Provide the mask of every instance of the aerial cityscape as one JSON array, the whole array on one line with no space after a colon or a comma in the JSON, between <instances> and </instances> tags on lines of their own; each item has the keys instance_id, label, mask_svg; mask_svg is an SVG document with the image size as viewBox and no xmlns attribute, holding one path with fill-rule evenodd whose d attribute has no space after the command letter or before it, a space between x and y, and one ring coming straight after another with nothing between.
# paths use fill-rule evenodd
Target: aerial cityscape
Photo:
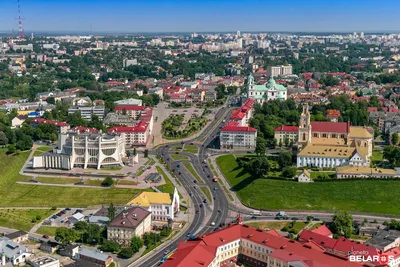
<instances>
[{"instance_id":1,"label":"aerial cityscape","mask_svg":"<svg viewBox=\"0 0 400 267\"><path fill-rule=\"evenodd\" d=\"M9 0L0 3L0 266L73 267L400 267L400 28L400 19L393 14L400 6L400 2L388 0L318 1L313 0L276 2L267 0L171 1L148 0L144 1L43 1Z\"/></svg>"}]
</instances>

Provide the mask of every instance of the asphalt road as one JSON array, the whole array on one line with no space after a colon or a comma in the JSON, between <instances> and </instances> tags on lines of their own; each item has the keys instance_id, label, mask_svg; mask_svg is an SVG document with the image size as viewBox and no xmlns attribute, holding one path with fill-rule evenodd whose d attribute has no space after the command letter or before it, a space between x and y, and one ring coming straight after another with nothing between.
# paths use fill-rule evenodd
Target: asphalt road
<instances>
[{"instance_id":1,"label":"asphalt road","mask_svg":"<svg viewBox=\"0 0 400 267\"><path fill-rule=\"evenodd\" d=\"M152 151L152 154L160 155L168 165L169 169L174 171L175 175L186 191L192 193L191 199L194 209L187 209L193 215L193 221L185 231L180 233L180 237L159 251L143 257L129 266L137 266L150 267L157 266L164 256L166 251L174 251L180 241L184 241L188 239L188 235L192 234L196 235L200 235L211 231L219 225L226 223L229 204L227 199L219 184L212 181L213 175L208 165L206 147L211 143L213 139L218 133L220 127L224 124L222 121L229 118L230 114L228 107L222 107L215 115L215 119L200 135L193 139L185 142L185 144L195 143L198 144L199 150L198 155L186 153L181 153L188 156L194 168L204 181L202 185L208 187L212 195L213 199L212 203L204 204L203 203L204 197L200 189L198 184L194 183L195 178L191 174L179 161L174 161L169 155L176 152L169 152L171 147L182 144L180 142L167 144L159 147ZM212 221L216 226L211 226ZM199 141L204 139L204 143ZM177 164L181 165L177 169ZM199 207L202 203L204 207ZM206 222L203 221L208 218Z\"/></svg>"}]
</instances>

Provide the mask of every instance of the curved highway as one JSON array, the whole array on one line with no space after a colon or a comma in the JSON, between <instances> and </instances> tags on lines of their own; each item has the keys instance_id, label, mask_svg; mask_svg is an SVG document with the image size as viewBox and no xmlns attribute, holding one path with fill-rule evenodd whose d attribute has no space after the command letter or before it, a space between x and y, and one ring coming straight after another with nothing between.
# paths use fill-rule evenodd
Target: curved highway
<instances>
[{"instance_id":1,"label":"curved highway","mask_svg":"<svg viewBox=\"0 0 400 267\"><path fill-rule=\"evenodd\" d=\"M167 164L170 170L173 170L179 182L191 196L188 212L193 216L193 220L185 231L180 232L178 238L167 245L157 249L156 252L151 252L128 266L139 266L150 267L157 266L162 258L165 256L164 251L174 251L180 241L188 240L187 236L191 234L200 235L209 232L220 225L224 225L227 218L229 204L227 199L219 184L212 181L213 173L208 165L207 156L207 147L218 133L220 127L224 124L223 121L229 118L231 109L227 107L222 107L215 115L215 120L208 125L199 136L185 142L185 144L192 143L199 146L199 150L196 155L188 153L179 152L188 156L193 167L199 175L205 181L198 184L194 183L195 178L191 174L179 161L174 161L169 155L176 152L169 152L171 147L181 145L181 142L171 143L160 146L151 152L161 157ZM208 187L213 198L212 203L204 204L202 200L206 199L198 185ZM212 222L216 226L211 226ZM180 165L178 169L177 164Z\"/></svg>"}]
</instances>

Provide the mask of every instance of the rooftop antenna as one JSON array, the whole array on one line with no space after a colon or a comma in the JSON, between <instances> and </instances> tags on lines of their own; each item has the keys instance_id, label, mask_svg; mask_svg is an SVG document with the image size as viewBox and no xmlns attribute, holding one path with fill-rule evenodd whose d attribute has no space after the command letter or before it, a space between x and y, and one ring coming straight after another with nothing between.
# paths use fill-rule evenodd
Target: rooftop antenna
<instances>
[{"instance_id":1,"label":"rooftop antenna","mask_svg":"<svg viewBox=\"0 0 400 267\"><path fill-rule=\"evenodd\" d=\"M24 39L24 32L22 27L22 23L23 17L22 19L21 15L20 0L17 0L18 6L18 18L15 19L18 20L18 35L20 40Z\"/></svg>"}]
</instances>

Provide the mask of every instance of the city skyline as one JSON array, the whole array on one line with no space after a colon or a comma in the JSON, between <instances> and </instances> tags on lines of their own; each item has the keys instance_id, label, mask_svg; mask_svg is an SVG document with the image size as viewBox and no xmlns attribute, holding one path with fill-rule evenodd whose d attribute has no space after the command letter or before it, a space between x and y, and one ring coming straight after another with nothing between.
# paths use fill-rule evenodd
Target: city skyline
<instances>
[{"instance_id":1,"label":"city skyline","mask_svg":"<svg viewBox=\"0 0 400 267\"><path fill-rule=\"evenodd\" d=\"M394 16L390 16L391 12L400 6L399 2L391 0L378 1L374 0L355 0L350 3L343 0L337 1L333 4L314 0L299 1L289 0L284 4L272 1L253 0L245 1L229 1L225 0L215 1L186 1L178 0L162 1L158 0L142 1L126 1L122 0L110 1L98 1L88 0L84 2L73 0L69 2L41 0L33 2L21 0L22 15L25 19L22 26L26 32L36 31L51 32L119 32L123 33L146 32L229 32L238 31L311 32L351 32L355 31L374 32L386 32L397 31L400 20ZM0 0L1 9L0 14L0 31L6 32L17 31L17 2L13 0Z\"/></svg>"}]
</instances>

